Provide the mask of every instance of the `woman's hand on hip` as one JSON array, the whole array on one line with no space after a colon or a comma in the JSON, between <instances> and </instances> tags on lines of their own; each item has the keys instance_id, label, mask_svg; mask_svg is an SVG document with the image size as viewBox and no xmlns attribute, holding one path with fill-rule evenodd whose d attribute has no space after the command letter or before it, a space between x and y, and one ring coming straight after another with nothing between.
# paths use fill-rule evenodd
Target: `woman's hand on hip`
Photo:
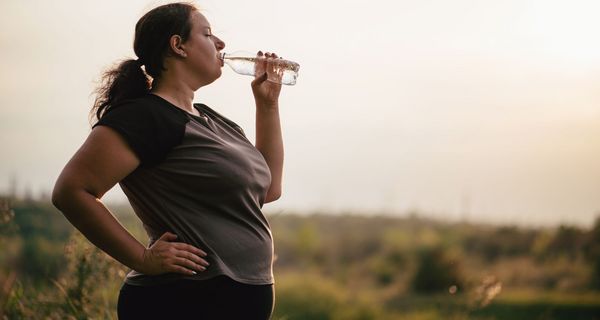
<instances>
[{"instance_id":1,"label":"woman's hand on hip","mask_svg":"<svg viewBox=\"0 0 600 320\"><path fill-rule=\"evenodd\" d=\"M270 77L272 79L281 78L282 74L277 72L278 55L271 53L263 54L260 50L257 54L258 60L256 64L255 78L252 82L251 85L253 93L257 106L276 108L278 105L278 101L282 84L266 80Z\"/></svg>"},{"instance_id":2,"label":"woman's hand on hip","mask_svg":"<svg viewBox=\"0 0 600 320\"><path fill-rule=\"evenodd\" d=\"M142 266L139 271L145 274L152 275L157 275L165 273L179 273L187 275L192 275L205 270L209 263L201 257L206 257L207 253L191 245L180 242L174 242L178 235L166 231L155 243L144 251Z\"/></svg>"}]
</instances>

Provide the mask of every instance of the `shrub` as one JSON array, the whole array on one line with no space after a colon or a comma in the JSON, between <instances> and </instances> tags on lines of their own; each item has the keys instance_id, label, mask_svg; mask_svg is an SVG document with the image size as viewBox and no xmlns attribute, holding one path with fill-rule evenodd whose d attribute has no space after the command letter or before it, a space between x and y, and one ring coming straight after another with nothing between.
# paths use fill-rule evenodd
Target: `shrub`
<instances>
[{"instance_id":1,"label":"shrub","mask_svg":"<svg viewBox=\"0 0 600 320\"><path fill-rule=\"evenodd\" d=\"M418 266L412 281L412 289L417 293L432 293L448 291L450 287L455 286L460 291L463 287L463 282L459 263L457 259L450 258L446 252L441 248L427 248L422 250L418 255Z\"/></svg>"}]
</instances>

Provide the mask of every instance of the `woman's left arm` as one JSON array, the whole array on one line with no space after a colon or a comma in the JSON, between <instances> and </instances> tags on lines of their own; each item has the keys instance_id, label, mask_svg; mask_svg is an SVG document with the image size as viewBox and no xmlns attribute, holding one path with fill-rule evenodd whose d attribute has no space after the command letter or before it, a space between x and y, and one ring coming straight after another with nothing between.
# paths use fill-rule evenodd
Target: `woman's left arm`
<instances>
[{"instance_id":1,"label":"woman's left arm","mask_svg":"<svg viewBox=\"0 0 600 320\"><path fill-rule=\"evenodd\" d=\"M272 60L278 57L274 54L267 53L264 60L259 63L256 74L258 75L252 83L252 88L256 104L256 141L255 146L261 153L265 159L269 167L271 175L271 184L269 189L265 198L265 203L271 202L276 200L281 196L282 190L282 183L284 151L282 135L279 112L279 102L278 102L281 85L267 80L267 73L264 71L271 67ZM259 52L257 56L261 57L263 53Z\"/></svg>"}]
</instances>

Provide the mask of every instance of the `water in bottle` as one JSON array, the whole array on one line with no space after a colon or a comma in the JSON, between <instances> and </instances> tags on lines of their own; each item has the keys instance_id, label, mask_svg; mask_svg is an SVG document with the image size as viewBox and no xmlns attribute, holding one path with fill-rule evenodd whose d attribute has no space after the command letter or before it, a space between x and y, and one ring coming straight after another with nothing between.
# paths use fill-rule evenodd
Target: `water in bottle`
<instances>
[{"instance_id":1,"label":"water in bottle","mask_svg":"<svg viewBox=\"0 0 600 320\"><path fill-rule=\"evenodd\" d=\"M267 80L270 81L287 85L295 85L298 76L299 64L295 62L278 58L272 60L271 68L268 68L267 73ZM244 75L255 76L256 70L256 65L259 59L265 59L265 57L259 57L248 52L240 51L232 53L221 53L221 59L236 72Z\"/></svg>"}]
</instances>

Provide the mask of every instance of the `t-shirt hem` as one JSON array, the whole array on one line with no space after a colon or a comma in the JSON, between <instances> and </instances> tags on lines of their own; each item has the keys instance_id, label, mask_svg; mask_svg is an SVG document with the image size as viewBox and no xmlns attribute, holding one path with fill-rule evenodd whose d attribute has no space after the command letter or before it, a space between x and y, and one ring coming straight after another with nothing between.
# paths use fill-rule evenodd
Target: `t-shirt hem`
<instances>
[{"instance_id":1,"label":"t-shirt hem","mask_svg":"<svg viewBox=\"0 0 600 320\"><path fill-rule=\"evenodd\" d=\"M246 279L242 278L223 272L217 273L208 278L199 278L192 276L187 276L183 275L170 278L162 279L148 279L152 276L147 276L139 280L127 277L124 280L124 282L130 285L141 286L149 286L165 284L181 280L202 281L207 280L223 275L228 277L237 282L245 284L254 285L271 285L275 283L274 278L256 279Z\"/></svg>"}]
</instances>

